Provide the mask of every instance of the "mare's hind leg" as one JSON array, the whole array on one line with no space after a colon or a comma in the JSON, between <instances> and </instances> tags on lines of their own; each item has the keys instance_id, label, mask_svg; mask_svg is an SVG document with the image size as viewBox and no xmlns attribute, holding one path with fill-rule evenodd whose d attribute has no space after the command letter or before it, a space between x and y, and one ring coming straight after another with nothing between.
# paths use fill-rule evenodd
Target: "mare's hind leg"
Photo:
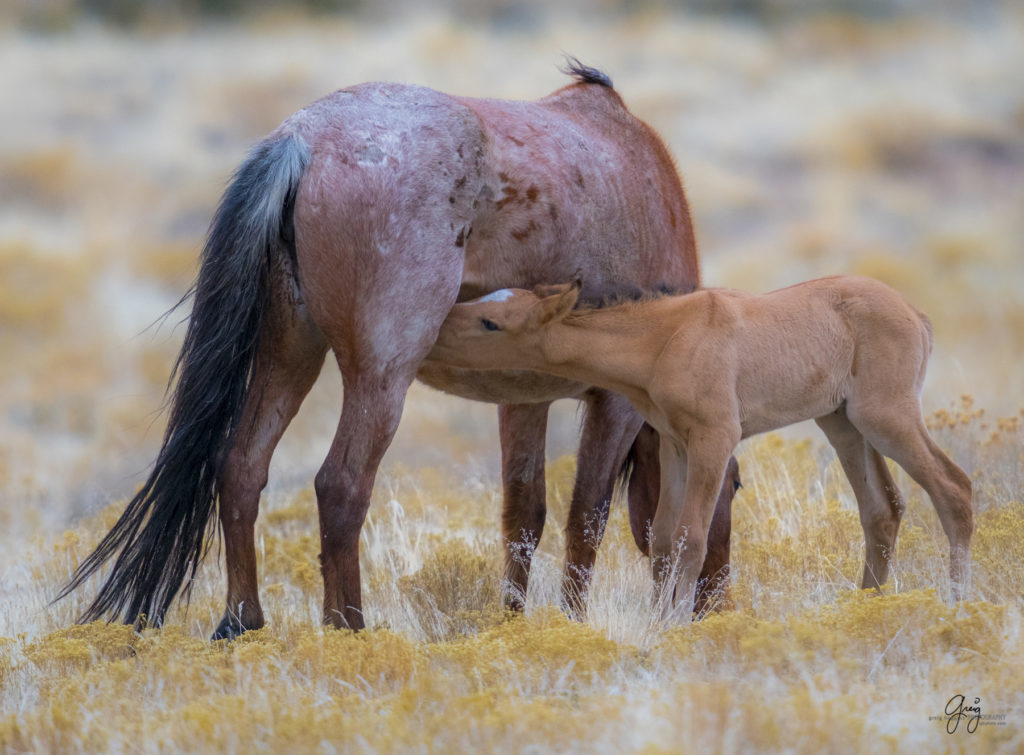
<instances>
[{"instance_id":1,"label":"mare's hind leg","mask_svg":"<svg viewBox=\"0 0 1024 755\"><path fill-rule=\"evenodd\" d=\"M972 485L970 479L934 442L927 431L916 398L907 398L903 400L894 400L885 407L848 409L849 418L874 448L894 460L928 493L936 510L950 545L952 595L954 600L963 600L970 586L970 542L973 532Z\"/></svg>"},{"instance_id":2,"label":"mare's hind leg","mask_svg":"<svg viewBox=\"0 0 1024 755\"><path fill-rule=\"evenodd\" d=\"M372 490L379 464L397 429L407 391L417 370L414 364L398 368L384 365L355 370L350 362L339 356L344 386L343 408L337 431L327 458L315 478L321 533L321 567L324 584L324 622L338 628L360 629L365 626L360 593L359 535L370 503Z\"/></svg>"},{"instance_id":3,"label":"mare's hind leg","mask_svg":"<svg viewBox=\"0 0 1024 755\"><path fill-rule=\"evenodd\" d=\"M856 497L865 538L865 561L861 589L878 588L887 581L890 561L895 545L905 505L902 497L892 478L884 459L867 441L847 417L844 408L816 420L835 450Z\"/></svg>"},{"instance_id":4,"label":"mare's hind leg","mask_svg":"<svg viewBox=\"0 0 1024 755\"><path fill-rule=\"evenodd\" d=\"M351 296L340 296L337 288L347 269L339 262L336 269L316 269L320 258L310 253L311 274L302 280L309 295L311 313L334 351L342 377L344 392L340 421L328 455L315 479L321 538L321 569L324 582L324 622L340 628L362 629L364 625L360 587L359 536L369 505L378 466L397 429L403 409L406 393L455 299L459 284L460 264L454 244L450 250L411 246L400 255L368 254L361 248L336 252L346 265L349 257L364 266L360 274L375 283Z\"/></svg>"},{"instance_id":5,"label":"mare's hind leg","mask_svg":"<svg viewBox=\"0 0 1024 755\"><path fill-rule=\"evenodd\" d=\"M586 412L578 455L576 478L566 528L566 562L562 585L563 601L570 615L580 618L585 614L587 595L599 545L603 537L617 475L643 420L624 396L601 390L591 389L585 394Z\"/></svg>"},{"instance_id":6,"label":"mare's hind leg","mask_svg":"<svg viewBox=\"0 0 1024 755\"><path fill-rule=\"evenodd\" d=\"M265 320L249 393L239 425L219 477L219 517L224 538L227 578L227 603L225 613L211 639L232 638L243 631L263 626L264 619L258 595L254 529L261 492L267 483L269 462L280 438L320 373L327 347L325 340L309 319L303 307L291 300L290 294L283 290L287 281L279 275L273 282L274 299Z\"/></svg>"},{"instance_id":7,"label":"mare's hind leg","mask_svg":"<svg viewBox=\"0 0 1024 755\"><path fill-rule=\"evenodd\" d=\"M506 608L515 611L522 611L525 603L531 559L542 533L546 515L545 466L546 423L550 404L544 402L535 404L499 405L499 427L502 455L503 506L502 515L502 529L505 548L503 598Z\"/></svg>"}]
</instances>

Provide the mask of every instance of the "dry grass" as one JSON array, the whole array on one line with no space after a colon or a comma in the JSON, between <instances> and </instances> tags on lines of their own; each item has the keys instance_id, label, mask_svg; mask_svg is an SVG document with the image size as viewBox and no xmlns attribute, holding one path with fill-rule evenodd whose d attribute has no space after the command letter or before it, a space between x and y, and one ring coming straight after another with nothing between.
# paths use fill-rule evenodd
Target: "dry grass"
<instances>
[{"instance_id":1,"label":"dry grass","mask_svg":"<svg viewBox=\"0 0 1024 755\"><path fill-rule=\"evenodd\" d=\"M945 540L933 511L918 489L899 479L910 500L891 580L883 595L856 590L863 548L852 494L839 479L832 453L812 443L769 436L747 443L740 461L748 482L736 501L734 608L687 627L663 627L651 618L648 568L631 543L625 512L616 506L601 553L589 621L575 624L555 609L560 532L547 532L524 618L509 618L500 612L497 533L479 514L482 504L492 520L497 512L496 494L437 473L405 472L382 481L362 543L370 630L356 635L317 627L320 582L315 568L316 520L311 490L270 496L257 529L264 599L270 625L233 643L205 641L220 612L221 574L207 566L188 612L178 609L164 629L136 634L120 625L69 626L87 595L45 610L41 602L111 523L116 505L34 554L30 587L3 619L32 629L0 642L0 743L11 750L151 751L173 742L174 749L370 750L589 749L598 741L605 750L774 749L815 750L1006 749L1021 747L1024 658L1024 529L1022 425L1010 419L993 439L981 416L958 412L932 417L947 448L972 452L980 497L973 601L951 606L939 597L948 591ZM984 714L1006 714L1008 723L950 737L937 717L956 692L980 697ZM549 490L553 502L569 495L572 462L556 463ZM985 496L986 487L1014 489L1016 499Z\"/></svg>"},{"instance_id":2,"label":"dry grass","mask_svg":"<svg viewBox=\"0 0 1024 755\"><path fill-rule=\"evenodd\" d=\"M318 750L810 751L1024 749L1024 414L1024 249L1024 98L1017 73L1024 68L1024 27L1020 13L997 4L970 22L906 16L886 24L835 13L780 18L771 27L649 11L608 21L549 15L545 23L483 28L427 17L379 26L345 19L286 24L269 17L246 27L127 36L91 26L47 37L0 29L0 98L9 103L0 155L0 590L0 750L9 751ZM634 548L622 504L616 505L601 549L588 621L571 623L557 609L575 430L573 407L560 407L549 436L549 520L534 563L526 616L510 620L500 609L499 491L494 410L413 388L401 429L381 471L361 543L368 632L322 631L315 503L310 482L333 434L341 393L336 370L327 369L276 456L258 530L260 577L269 626L230 644L205 641L222 611L223 575L213 552L188 610L176 609L164 630L135 635L122 626L71 624L96 584L51 608L48 599L116 517L156 449L162 388L182 334L172 325L142 333L187 289L201 239L225 180L253 139L323 92L366 79L400 79L479 96L536 97L563 83L555 69L561 49L608 69L632 108L662 132L678 160L695 212L707 283L766 290L820 274L859 271L900 288L933 317L937 344L924 397L933 434L974 479L977 514L973 601L949 607L945 540L928 500L899 473L909 506L890 583L881 597L857 591L863 546L854 502L831 450L796 433L758 438L742 447L743 490L735 503L734 609L688 627L662 627L651 618L649 568ZM980 697L985 714L1006 714L1006 724L948 735L938 716L953 693Z\"/></svg>"}]
</instances>

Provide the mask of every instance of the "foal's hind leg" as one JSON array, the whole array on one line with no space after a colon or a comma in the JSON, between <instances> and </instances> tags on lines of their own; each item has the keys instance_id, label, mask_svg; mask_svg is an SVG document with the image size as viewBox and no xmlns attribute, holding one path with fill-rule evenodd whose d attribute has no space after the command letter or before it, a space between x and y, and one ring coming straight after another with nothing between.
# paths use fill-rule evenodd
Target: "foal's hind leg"
<instances>
[{"instance_id":1,"label":"foal's hind leg","mask_svg":"<svg viewBox=\"0 0 1024 755\"><path fill-rule=\"evenodd\" d=\"M501 405L499 409L499 426L502 454L503 505L502 526L505 554L503 597L506 608L515 611L522 611L525 603L531 559L543 530L546 512L545 467L545 436L549 403Z\"/></svg>"},{"instance_id":2,"label":"foal's hind leg","mask_svg":"<svg viewBox=\"0 0 1024 755\"><path fill-rule=\"evenodd\" d=\"M867 441L847 417L844 408L816 420L835 450L856 497L865 538L865 563L861 585L862 589L879 587L887 581L890 560L894 549L905 504L882 456Z\"/></svg>"},{"instance_id":3,"label":"foal's hind leg","mask_svg":"<svg viewBox=\"0 0 1024 755\"><path fill-rule=\"evenodd\" d=\"M929 494L950 544L952 595L954 600L963 600L970 586L970 541L974 530L971 480L934 442L927 431L916 399L893 400L888 407L866 407L848 411L850 419L875 448L898 463Z\"/></svg>"},{"instance_id":4,"label":"foal's hind leg","mask_svg":"<svg viewBox=\"0 0 1024 755\"><path fill-rule=\"evenodd\" d=\"M642 423L642 418L623 396L602 390L592 389L585 394L586 412L578 454L577 473L566 528L566 562L562 585L563 602L571 616L581 618L585 612L588 591L598 549L604 534L616 478L628 451Z\"/></svg>"},{"instance_id":5,"label":"foal's hind leg","mask_svg":"<svg viewBox=\"0 0 1024 755\"><path fill-rule=\"evenodd\" d=\"M274 297L263 328L249 395L237 430L219 477L219 517L224 538L227 576L227 608L211 639L232 638L244 630L263 627L264 619L258 595L254 529L261 492L266 484L271 457L280 439L320 372L327 346L301 305L293 302L285 288L287 281L279 276L272 282Z\"/></svg>"}]
</instances>

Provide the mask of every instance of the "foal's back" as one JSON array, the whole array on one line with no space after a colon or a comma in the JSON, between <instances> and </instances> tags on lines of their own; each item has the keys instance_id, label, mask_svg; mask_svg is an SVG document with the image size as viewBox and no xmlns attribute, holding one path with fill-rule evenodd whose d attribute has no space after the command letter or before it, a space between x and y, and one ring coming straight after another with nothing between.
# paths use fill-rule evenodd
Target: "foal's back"
<instances>
[{"instance_id":1,"label":"foal's back","mask_svg":"<svg viewBox=\"0 0 1024 755\"><path fill-rule=\"evenodd\" d=\"M857 276L835 276L802 283L760 295L728 290L707 290L688 297L694 305L688 326L693 332L688 363L706 365L700 376L707 389L739 416L744 437L831 413L850 400L916 401L924 379L925 367L931 348L931 328L928 319L893 289L875 280Z\"/></svg>"}]
</instances>

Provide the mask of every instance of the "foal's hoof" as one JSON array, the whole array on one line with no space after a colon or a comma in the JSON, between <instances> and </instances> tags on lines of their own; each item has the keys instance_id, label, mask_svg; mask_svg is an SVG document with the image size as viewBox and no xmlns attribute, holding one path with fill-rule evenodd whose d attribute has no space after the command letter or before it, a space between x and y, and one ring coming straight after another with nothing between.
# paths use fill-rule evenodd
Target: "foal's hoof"
<instances>
[{"instance_id":1,"label":"foal's hoof","mask_svg":"<svg viewBox=\"0 0 1024 755\"><path fill-rule=\"evenodd\" d=\"M226 640L233 640L246 631L250 629L257 629L262 627L262 621L258 625L244 625L241 620L236 617L230 617L226 616L222 620L214 632L211 636L211 641Z\"/></svg>"}]
</instances>

